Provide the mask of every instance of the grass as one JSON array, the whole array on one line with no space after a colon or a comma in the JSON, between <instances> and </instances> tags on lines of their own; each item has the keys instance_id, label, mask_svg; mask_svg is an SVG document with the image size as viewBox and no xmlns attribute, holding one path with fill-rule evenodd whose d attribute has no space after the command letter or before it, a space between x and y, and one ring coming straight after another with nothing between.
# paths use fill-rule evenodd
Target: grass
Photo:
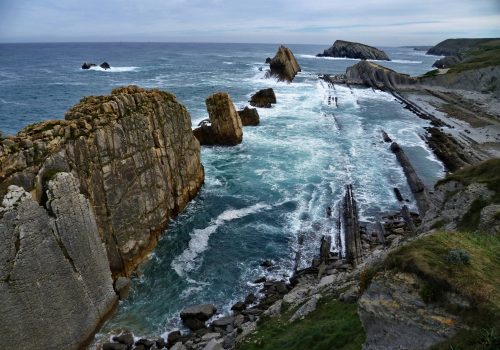
<instances>
[{"instance_id":1,"label":"grass","mask_svg":"<svg viewBox=\"0 0 500 350\"><path fill-rule=\"evenodd\" d=\"M451 67L450 72L459 72L468 70L500 65L500 40L493 40L481 44L474 48L464 53L465 59L461 62Z\"/></svg>"},{"instance_id":2,"label":"grass","mask_svg":"<svg viewBox=\"0 0 500 350\"><path fill-rule=\"evenodd\" d=\"M421 77L433 77L439 75L439 69L436 69L429 71L422 75L424 76Z\"/></svg>"},{"instance_id":3,"label":"grass","mask_svg":"<svg viewBox=\"0 0 500 350\"><path fill-rule=\"evenodd\" d=\"M347 304L332 298L323 298L318 303L317 309L302 320L298 320L293 323L288 323L288 317L292 314L291 310L279 318L270 318L259 320L258 331L247 337L244 343L237 347L238 350L322 350L340 349L349 350L360 349L365 340L365 334L357 313L357 304Z\"/></svg>"},{"instance_id":4,"label":"grass","mask_svg":"<svg viewBox=\"0 0 500 350\"><path fill-rule=\"evenodd\" d=\"M467 325L469 329L462 329L453 337L431 348L440 350L461 349L500 349L500 237L479 233L467 233L459 232L447 233L441 232L425 236L390 254L385 262L384 268L413 273L421 277L420 295L425 302L439 303L450 312L459 316ZM447 303L445 296L450 290L466 298L470 303L470 307L459 307ZM451 253L459 251L468 256L468 263L461 264L451 263L449 258Z\"/></svg>"},{"instance_id":5,"label":"grass","mask_svg":"<svg viewBox=\"0 0 500 350\"><path fill-rule=\"evenodd\" d=\"M500 159L491 159L476 165L463 168L441 180L437 183L439 184L454 180L459 182L467 186L473 183L481 183L486 185L488 189L494 192L492 198L488 200L478 199L472 203L470 210L464 215L458 225L459 230L466 231L473 231L477 229L480 219L480 211L486 206L492 203L500 203Z\"/></svg>"}]
</instances>

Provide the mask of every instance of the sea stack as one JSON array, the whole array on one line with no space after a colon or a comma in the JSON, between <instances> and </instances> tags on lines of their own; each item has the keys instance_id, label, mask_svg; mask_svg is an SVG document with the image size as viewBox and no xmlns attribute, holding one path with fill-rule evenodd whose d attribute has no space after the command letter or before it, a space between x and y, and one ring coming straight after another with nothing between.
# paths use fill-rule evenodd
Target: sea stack
<instances>
[{"instance_id":1,"label":"sea stack","mask_svg":"<svg viewBox=\"0 0 500 350\"><path fill-rule=\"evenodd\" d=\"M241 121L229 94L225 92L219 92L210 96L206 99L206 103L210 124L203 124L198 128L193 131L194 135L202 145L212 145L233 146L242 142L243 134Z\"/></svg>"},{"instance_id":2,"label":"sea stack","mask_svg":"<svg viewBox=\"0 0 500 350\"><path fill-rule=\"evenodd\" d=\"M279 81L283 81L292 82L297 73L301 71L301 69L292 52L290 49L282 45L278 49L276 54L269 63L270 65L270 75L277 77Z\"/></svg>"},{"instance_id":3,"label":"sea stack","mask_svg":"<svg viewBox=\"0 0 500 350\"><path fill-rule=\"evenodd\" d=\"M263 89L258 91L254 94L251 97L250 101L251 106L263 108L271 108L273 103L274 105L277 101L276 96L273 89L271 88L266 88L268 89Z\"/></svg>"},{"instance_id":4,"label":"sea stack","mask_svg":"<svg viewBox=\"0 0 500 350\"><path fill-rule=\"evenodd\" d=\"M352 42L341 40L336 40L332 46L324 51L323 53L317 54L317 57L332 57L347 58L360 59L383 60L390 60L385 52L374 47L366 45L360 43Z\"/></svg>"}]
</instances>

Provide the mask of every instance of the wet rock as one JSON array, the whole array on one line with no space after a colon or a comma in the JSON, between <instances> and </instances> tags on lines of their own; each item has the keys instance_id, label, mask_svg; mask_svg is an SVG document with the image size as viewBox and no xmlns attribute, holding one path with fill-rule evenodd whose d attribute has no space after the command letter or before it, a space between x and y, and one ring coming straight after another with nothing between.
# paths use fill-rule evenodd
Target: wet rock
<instances>
[{"instance_id":1,"label":"wet rock","mask_svg":"<svg viewBox=\"0 0 500 350\"><path fill-rule=\"evenodd\" d=\"M260 277L253 282L256 284L258 284L266 282L266 277Z\"/></svg>"},{"instance_id":2,"label":"wet rock","mask_svg":"<svg viewBox=\"0 0 500 350\"><path fill-rule=\"evenodd\" d=\"M83 64L81 68L86 70L91 68L92 67L98 66L96 64L88 62L86 62L84 63Z\"/></svg>"},{"instance_id":3,"label":"wet rock","mask_svg":"<svg viewBox=\"0 0 500 350\"><path fill-rule=\"evenodd\" d=\"M106 70L111 68L109 64L110 63L104 62L100 64L100 66L101 68Z\"/></svg>"},{"instance_id":4,"label":"wet rock","mask_svg":"<svg viewBox=\"0 0 500 350\"><path fill-rule=\"evenodd\" d=\"M268 89L264 89L260 90L253 95L251 97L250 101L249 101L251 105L255 107L266 108L271 108L271 105L277 103L276 96L273 89L271 88L266 88Z\"/></svg>"},{"instance_id":5,"label":"wet rock","mask_svg":"<svg viewBox=\"0 0 500 350\"><path fill-rule=\"evenodd\" d=\"M235 311L240 312L246 309L246 305L245 303L240 301L240 302L235 303L231 308L231 310Z\"/></svg>"},{"instance_id":6,"label":"wet rock","mask_svg":"<svg viewBox=\"0 0 500 350\"><path fill-rule=\"evenodd\" d=\"M319 57L337 57L342 58L347 57L347 58L380 60L390 60L385 52L374 47L373 47L359 43L346 41L342 40L336 40L333 45L322 53L317 55Z\"/></svg>"},{"instance_id":7,"label":"wet rock","mask_svg":"<svg viewBox=\"0 0 500 350\"><path fill-rule=\"evenodd\" d=\"M124 333L116 337L115 335L112 339L112 340L121 344L123 344L127 346L128 347L132 347L134 344L134 338L132 334L130 333Z\"/></svg>"},{"instance_id":8,"label":"wet rock","mask_svg":"<svg viewBox=\"0 0 500 350\"><path fill-rule=\"evenodd\" d=\"M292 82L297 73L301 71L301 69L292 52L290 49L282 45L281 45L273 59L269 62L270 66L270 72L271 76L277 77L279 81L283 81Z\"/></svg>"},{"instance_id":9,"label":"wet rock","mask_svg":"<svg viewBox=\"0 0 500 350\"><path fill-rule=\"evenodd\" d=\"M259 265L266 268L274 266L274 262L271 260L265 260Z\"/></svg>"},{"instance_id":10,"label":"wet rock","mask_svg":"<svg viewBox=\"0 0 500 350\"><path fill-rule=\"evenodd\" d=\"M372 62L362 61L346 69L346 78L351 81L357 81L360 83L374 88L395 90L400 86L405 86L414 84L418 81L406 74L402 74Z\"/></svg>"},{"instance_id":11,"label":"wet rock","mask_svg":"<svg viewBox=\"0 0 500 350\"><path fill-rule=\"evenodd\" d=\"M271 63L272 60L271 57L267 57L265 61L266 65L267 64Z\"/></svg>"},{"instance_id":12,"label":"wet rock","mask_svg":"<svg viewBox=\"0 0 500 350\"><path fill-rule=\"evenodd\" d=\"M170 332L167 337L167 344L168 346L172 346L178 342L181 338L181 332L177 330L177 331ZM158 346L159 348L159 343Z\"/></svg>"},{"instance_id":13,"label":"wet rock","mask_svg":"<svg viewBox=\"0 0 500 350\"><path fill-rule=\"evenodd\" d=\"M158 349L162 349L167 347L167 343L164 338L160 337L161 338L156 339L155 344L156 342L156 346ZM175 342L170 343L173 344L175 344ZM180 331L179 333L179 338L180 336ZM169 336L171 334L170 332Z\"/></svg>"},{"instance_id":14,"label":"wet rock","mask_svg":"<svg viewBox=\"0 0 500 350\"><path fill-rule=\"evenodd\" d=\"M205 333L201 338L202 341L210 341L210 340L219 338L222 335L219 333Z\"/></svg>"},{"instance_id":15,"label":"wet rock","mask_svg":"<svg viewBox=\"0 0 500 350\"><path fill-rule=\"evenodd\" d=\"M258 112L255 108L252 108L246 107L242 110L238 111L238 114L241 120L242 126L255 126L259 125L260 120Z\"/></svg>"},{"instance_id":16,"label":"wet rock","mask_svg":"<svg viewBox=\"0 0 500 350\"><path fill-rule=\"evenodd\" d=\"M111 343L107 342L109 343L104 343L102 347L102 350L128 350L128 346L124 344L116 343Z\"/></svg>"},{"instance_id":17,"label":"wet rock","mask_svg":"<svg viewBox=\"0 0 500 350\"><path fill-rule=\"evenodd\" d=\"M114 288L119 297L120 300L123 300L127 298L129 294L131 286L131 280L128 278L124 277L120 277L115 281L114 286Z\"/></svg>"},{"instance_id":18,"label":"wet rock","mask_svg":"<svg viewBox=\"0 0 500 350\"><path fill-rule=\"evenodd\" d=\"M141 338L135 343L136 347L136 349L138 345L142 345L147 349L151 348L154 345L156 345L156 342L154 341L143 338Z\"/></svg>"},{"instance_id":19,"label":"wet rock","mask_svg":"<svg viewBox=\"0 0 500 350\"><path fill-rule=\"evenodd\" d=\"M344 302L347 303L354 303L358 300L359 294L358 290L359 290L358 284L350 288L339 296L339 300Z\"/></svg>"},{"instance_id":20,"label":"wet rock","mask_svg":"<svg viewBox=\"0 0 500 350\"><path fill-rule=\"evenodd\" d=\"M206 104L209 115L210 125L203 125L193 131L194 135L202 145L218 145L233 146L242 142L243 134L241 120L229 95L223 91L209 96L206 100Z\"/></svg>"},{"instance_id":21,"label":"wet rock","mask_svg":"<svg viewBox=\"0 0 500 350\"><path fill-rule=\"evenodd\" d=\"M205 328L205 323L209 318L215 314L216 310L215 306L208 304L201 304L199 305L195 305L187 308L183 310L180 314L180 316L185 326L186 326L192 330L199 330Z\"/></svg>"},{"instance_id":22,"label":"wet rock","mask_svg":"<svg viewBox=\"0 0 500 350\"><path fill-rule=\"evenodd\" d=\"M252 293L248 294L250 295L247 295L244 301L245 304L248 305L252 304L257 300L256 296Z\"/></svg>"}]
</instances>

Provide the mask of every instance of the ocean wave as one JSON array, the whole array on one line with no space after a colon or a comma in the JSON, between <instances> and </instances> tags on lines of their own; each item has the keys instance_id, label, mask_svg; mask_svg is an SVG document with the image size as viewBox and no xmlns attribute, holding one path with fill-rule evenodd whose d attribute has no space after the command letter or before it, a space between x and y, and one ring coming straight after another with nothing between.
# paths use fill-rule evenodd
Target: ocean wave
<instances>
[{"instance_id":1,"label":"ocean wave","mask_svg":"<svg viewBox=\"0 0 500 350\"><path fill-rule=\"evenodd\" d=\"M98 66L94 66L87 70L95 71L106 72L114 73L123 72L131 72L135 71L139 69L139 67L129 66L131 67L112 67L108 69L104 69Z\"/></svg>"},{"instance_id":2,"label":"ocean wave","mask_svg":"<svg viewBox=\"0 0 500 350\"><path fill-rule=\"evenodd\" d=\"M270 206L264 203L258 203L252 206L240 209L230 209L223 212L204 229L196 229L190 234L191 238L188 247L177 257L172 261L171 266L179 276L183 277L185 273L193 270L196 265L196 260L199 255L207 249L210 236L222 225L226 222L241 218L264 209L272 208Z\"/></svg>"}]
</instances>

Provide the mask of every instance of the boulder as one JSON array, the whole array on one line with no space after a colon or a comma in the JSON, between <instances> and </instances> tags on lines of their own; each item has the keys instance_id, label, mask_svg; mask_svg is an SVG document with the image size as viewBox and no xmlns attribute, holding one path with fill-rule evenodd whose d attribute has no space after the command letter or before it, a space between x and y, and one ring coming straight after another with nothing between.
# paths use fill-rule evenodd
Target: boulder
<instances>
[{"instance_id":1,"label":"boulder","mask_svg":"<svg viewBox=\"0 0 500 350\"><path fill-rule=\"evenodd\" d=\"M260 90L253 95L251 97L250 101L249 101L251 105L255 107L266 108L271 108L271 105L276 103L276 96L273 89L271 88L266 88L268 89L264 89Z\"/></svg>"},{"instance_id":2,"label":"boulder","mask_svg":"<svg viewBox=\"0 0 500 350\"><path fill-rule=\"evenodd\" d=\"M128 350L128 346L123 344L117 343L113 343L107 342L109 343L104 343L102 346L102 350Z\"/></svg>"},{"instance_id":3,"label":"boulder","mask_svg":"<svg viewBox=\"0 0 500 350\"><path fill-rule=\"evenodd\" d=\"M209 96L206 100L206 104L209 115L210 125L204 124L193 131L194 135L202 145L218 145L233 146L242 142L243 132L240 118L228 93L220 92Z\"/></svg>"},{"instance_id":4,"label":"boulder","mask_svg":"<svg viewBox=\"0 0 500 350\"><path fill-rule=\"evenodd\" d=\"M218 327L225 327L229 325L233 325L235 318L234 316L225 316L227 317L222 317L212 322L212 325Z\"/></svg>"},{"instance_id":5,"label":"boulder","mask_svg":"<svg viewBox=\"0 0 500 350\"><path fill-rule=\"evenodd\" d=\"M131 348L134 344L134 338L132 334L128 332L127 332L118 336L114 336L112 339L112 340L121 344L123 344Z\"/></svg>"},{"instance_id":6,"label":"boulder","mask_svg":"<svg viewBox=\"0 0 500 350\"><path fill-rule=\"evenodd\" d=\"M235 303L231 308L231 310L238 312L240 312L246 309L246 305L245 303L240 301L240 302Z\"/></svg>"},{"instance_id":7,"label":"boulder","mask_svg":"<svg viewBox=\"0 0 500 350\"><path fill-rule=\"evenodd\" d=\"M123 277L121 276L116 279L114 283L114 288L119 297L120 300L123 300L127 298L129 294L131 285L131 281L129 278Z\"/></svg>"},{"instance_id":8,"label":"boulder","mask_svg":"<svg viewBox=\"0 0 500 350\"><path fill-rule=\"evenodd\" d=\"M177 343L181 338L181 332L177 330L177 331L170 332L167 337L167 345L170 347Z\"/></svg>"},{"instance_id":9,"label":"boulder","mask_svg":"<svg viewBox=\"0 0 500 350\"><path fill-rule=\"evenodd\" d=\"M98 66L97 65L93 63L85 62L82 66L81 68L85 70L88 69L90 69L92 67Z\"/></svg>"},{"instance_id":10,"label":"boulder","mask_svg":"<svg viewBox=\"0 0 500 350\"><path fill-rule=\"evenodd\" d=\"M283 81L292 82L297 73L301 71L301 69L292 52L290 49L282 45L281 45L273 59L269 62L270 66L270 76L276 76L279 81Z\"/></svg>"},{"instance_id":11,"label":"boulder","mask_svg":"<svg viewBox=\"0 0 500 350\"><path fill-rule=\"evenodd\" d=\"M246 107L242 110L238 110L238 114L241 120L242 126L255 126L259 125L260 120L258 112L255 108L252 108Z\"/></svg>"},{"instance_id":12,"label":"boulder","mask_svg":"<svg viewBox=\"0 0 500 350\"><path fill-rule=\"evenodd\" d=\"M100 67L106 70L111 68L109 64L106 62L104 62L100 64Z\"/></svg>"},{"instance_id":13,"label":"boulder","mask_svg":"<svg viewBox=\"0 0 500 350\"><path fill-rule=\"evenodd\" d=\"M201 304L197 305L191 306L181 311L180 316L183 322L186 326L192 330L196 330L200 329L205 328L205 321L206 321L215 314L216 310L215 306L210 304Z\"/></svg>"},{"instance_id":14,"label":"boulder","mask_svg":"<svg viewBox=\"0 0 500 350\"><path fill-rule=\"evenodd\" d=\"M382 60L390 60L385 52L374 47L355 42L351 42L342 40L336 40L333 45L322 53L316 55L319 57L333 57L361 59Z\"/></svg>"}]
</instances>

